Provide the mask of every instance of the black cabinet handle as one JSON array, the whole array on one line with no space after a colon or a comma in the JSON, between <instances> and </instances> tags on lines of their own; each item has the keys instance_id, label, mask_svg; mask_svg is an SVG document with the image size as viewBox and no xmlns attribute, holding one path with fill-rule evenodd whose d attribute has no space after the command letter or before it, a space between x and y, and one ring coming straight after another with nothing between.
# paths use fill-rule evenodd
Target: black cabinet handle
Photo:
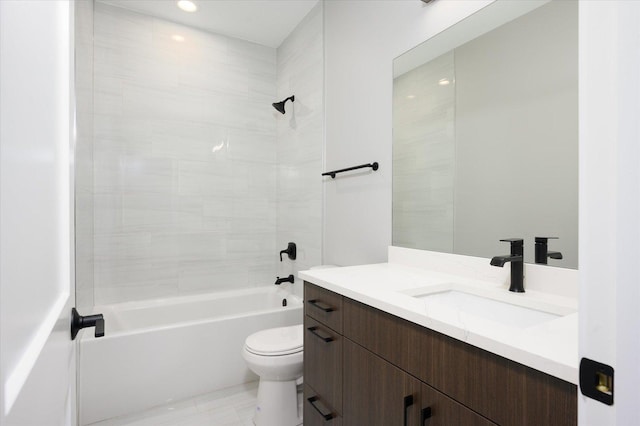
<instances>
[{"instance_id":1,"label":"black cabinet handle","mask_svg":"<svg viewBox=\"0 0 640 426\"><path fill-rule=\"evenodd\" d=\"M404 397L404 426L407 426L408 422L408 408L413 405L414 401L413 395L409 395Z\"/></svg>"},{"instance_id":2,"label":"black cabinet handle","mask_svg":"<svg viewBox=\"0 0 640 426\"><path fill-rule=\"evenodd\" d=\"M329 336L330 337L325 337L316 332L317 329L318 331L318 327L312 326L314 327L308 327L307 330L317 337L323 341L327 343L334 341L334 338Z\"/></svg>"},{"instance_id":3,"label":"black cabinet handle","mask_svg":"<svg viewBox=\"0 0 640 426\"><path fill-rule=\"evenodd\" d=\"M309 300L308 303L317 308L325 312L333 312L335 309L332 307L323 303L318 301L319 300L313 299L315 300Z\"/></svg>"},{"instance_id":4,"label":"black cabinet handle","mask_svg":"<svg viewBox=\"0 0 640 426\"><path fill-rule=\"evenodd\" d=\"M428 420L432 415L432 411L431 407L426 407L421 410L421 414L420 425L423 426L425 425L426 420Z\"/></svg>"},{"instance_id":5,"label":"black cabinet handle","mask_svg":"<svg viewBox=\"0 0 640 426\"><path fill-rule=\"evenodd\" d=\"M74 341L78 333L82 328L95 327L95 338L103 337L105 333L105 321L102 314L83 316L79 315L79 314L75 308L72 308L71 329L71 339Z\"/></svg>"},{"instance_id":6,"label":"black cabinet handle","mask_svg":"<svg viewBox=\"0 0 640 426\"><path fill-rule=\"evenodd\" d=\"M315 404L319 400L317 396L312 396L307 399L308 401L311 405L324 419L326 421L330 420L336 416L331 412L327 413L329 414L324 414L320 408Z\"/></svg>"}]
</instances>

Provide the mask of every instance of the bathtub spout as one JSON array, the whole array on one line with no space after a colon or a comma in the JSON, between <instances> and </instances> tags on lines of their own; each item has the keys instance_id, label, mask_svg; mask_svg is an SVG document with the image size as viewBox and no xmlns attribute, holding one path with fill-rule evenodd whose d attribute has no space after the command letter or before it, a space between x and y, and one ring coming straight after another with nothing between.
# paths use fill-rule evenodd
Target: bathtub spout
<instances>
[{"instance_id":1,"label":"bathtub spout","mask_svg":"<svg viewBox=\"0 0 640 426\"><path fill-rule=\"evenodd\" d=\"M279 285L284 282L289 282L293 284L294 282L294 275L290 274L288 277L284 278L277 277L275 284L275 285Z\"/></svg>"}]
</instances>

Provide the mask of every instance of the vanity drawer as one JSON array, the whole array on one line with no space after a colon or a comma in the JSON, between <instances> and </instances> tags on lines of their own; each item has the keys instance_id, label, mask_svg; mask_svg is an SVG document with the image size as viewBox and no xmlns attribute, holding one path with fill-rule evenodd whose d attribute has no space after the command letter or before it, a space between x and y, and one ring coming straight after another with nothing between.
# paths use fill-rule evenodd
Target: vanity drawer
<instances>
[{"instance_id":1,"label":"vanity drawer","mask_svg":"<svg viewBox=\"0 0 640 426\"><path fill-rule=\"evenodd\" d=\"M305 282L304 292L305 308L305 314L328 326L339 333L342 333L342 325L343 319L342 315L343 303L343 296L309 283Z\"/></svg>"},{"instance_id":2,"label":"vanity drawer","mask_svg":"<svg viewBox=\"0 0 640 426\"><path fill-rule=\"evenodd\" d=\"M333 408L341 412L342 406L343 353L343 337L335 331L310 317L305 315L304 326L304 381L310 386Z\"/></svg>"},{"instance_id":3,"label":"vanity drawer","mask_svg":"<svg viewBox=\"0 0 640 426\"><path fill-rule=\"evenodd\" d=\"M304 389L304 405L303 403L304 423L305 426L343 426L342 418L340 415L323 397L307 384L305 384Z\"/></svg>"}]
</instances>

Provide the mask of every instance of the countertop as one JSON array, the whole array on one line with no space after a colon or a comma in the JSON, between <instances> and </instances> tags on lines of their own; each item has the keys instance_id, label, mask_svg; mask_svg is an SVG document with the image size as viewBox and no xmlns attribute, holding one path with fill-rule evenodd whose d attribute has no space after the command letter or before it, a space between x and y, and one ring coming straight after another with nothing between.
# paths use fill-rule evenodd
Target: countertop
<instances>
[{"instance_id":1,"label":"countertop","mask_svg":"<svg viewBox=\"0 0 640 426\"><path fill-rule=\"evenodd\" d=\"M432 270L427 267L419 267L393 262L385 263L324 269L315 269L299 272L297 277L326 289L433 330L574 384L578 384L578 319L576 298L529 289L520 294L508 292L503 279L477 279L467 276ZM450 289L451 282L465 291L502 300L506 302L523 303L533 306L553 305L562 311L562 316L531 326L519 327L488 319L433 301L412 297L417 294L443 289ZM461 256L452 255L459 261Z\"/></svg>"}]
</instances>

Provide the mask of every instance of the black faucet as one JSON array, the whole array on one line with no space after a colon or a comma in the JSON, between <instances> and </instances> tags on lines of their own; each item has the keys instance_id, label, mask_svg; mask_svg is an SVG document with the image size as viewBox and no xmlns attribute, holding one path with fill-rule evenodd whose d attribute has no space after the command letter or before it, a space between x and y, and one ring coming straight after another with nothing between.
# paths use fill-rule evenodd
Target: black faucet
<instances>
[{"instance_id":1,"label":"black faucet","mask_svg":"<svg viewBox=\"0 0 640 426\"><path fill-rule=\"evenodd\" d=\"M502 239L501 242L510 242L511 251L510 255L500 256L496 256L491 259L490 264L496 266L503 267L506 262L511 262L511 274L509 291L522 293L525 292L524 287L524 259L523 250L524 244L523 239L515 238L510 239Z\"/></svg>"},{"instance_id":2,"label":"black faucet","mask_svg":"<svg viewBox=\"0 0 640 426\"><path fill-rule=\"evenodd\" d=\"M284 278L277 277L275 284L275 285L279 285L285 282L289 282L293 284L294 282L294 275L290 274L288 277Z\"/></svg>"},{"instance_id":3,"label":"black faucet","mask_svg":"<svg viewBox=\"0 0 640 426\"><path fill-rule=\"evenodd\" d=\"M564 258L561 252L548 251L548 239L559 239L556 237L535 237L535 264L548 264L547 259L550 258L559 260Z\"/></svg>"},{"instance_id":4,"label":"black faucet","mask_svg":"<svg viewBox=\"0 0 640 426\"><path fill-rule=\"evenodd\" d=\"M287 249L280 251L280 261L282 262L283 258L282 257L283 254L287 254L289 259L294 260L296 259L297 255L297 248L295 243L293 242L289 242L287 248Z\"/></svg>"}]
</instances>

